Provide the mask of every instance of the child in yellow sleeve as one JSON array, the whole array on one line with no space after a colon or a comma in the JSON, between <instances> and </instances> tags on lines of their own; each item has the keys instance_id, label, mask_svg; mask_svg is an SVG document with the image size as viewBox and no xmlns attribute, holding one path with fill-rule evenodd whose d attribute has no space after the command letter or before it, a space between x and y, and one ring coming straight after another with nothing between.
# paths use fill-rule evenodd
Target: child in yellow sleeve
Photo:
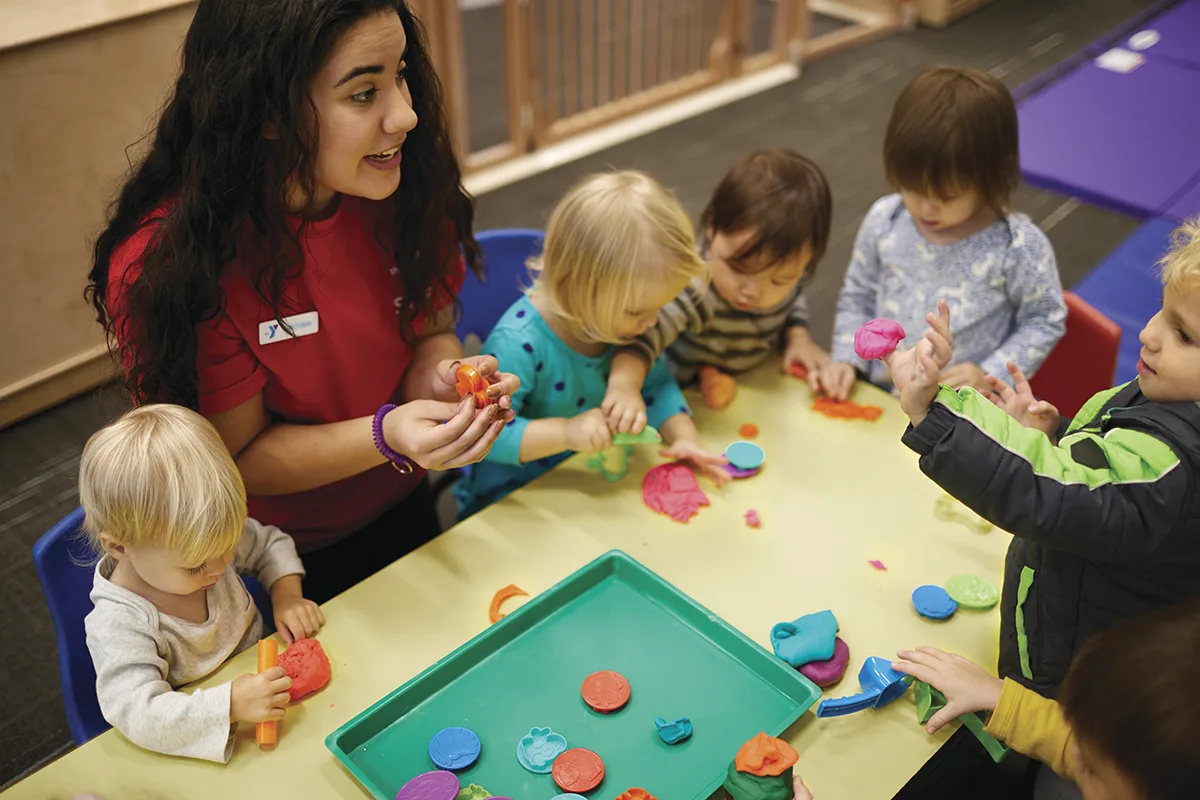
<instances>
[{"instance_id":1,"label":"child in yellow sleeve","mask_svg":"<svg viewBox=\"0 0 1200 800\"><path fill-rule=\"evenodd\" d=\"M1013 749L1043 762L1057 773L1075 782L1086 800L1194 800L1200 797L1200 761L1192 733L1200 708L1197 680L1200 672L1200 602L1200 597L1108 628L1087 641L1072 662L1057 702L1043 697L1012 680L999 680L966 658L930 647L900 652L893 668L932 685L945 695L947 703L926 725L931 734L959 715L983 710L992 712L985 731Z\"/></svg>"}]
</instances>

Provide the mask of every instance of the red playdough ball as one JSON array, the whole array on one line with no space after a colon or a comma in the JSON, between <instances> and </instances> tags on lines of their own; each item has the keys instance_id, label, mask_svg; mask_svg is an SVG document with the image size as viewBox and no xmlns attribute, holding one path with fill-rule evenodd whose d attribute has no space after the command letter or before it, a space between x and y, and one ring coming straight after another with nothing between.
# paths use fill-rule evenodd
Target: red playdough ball
<instances>
[{"instance_id":1,"label":"red playdough ball","mask_svg":"<svg viewBox=\"0 0 1200 800\"><path fill-rule=\"evenodd\" d=\"M289 690L291 701L295 701L324 687L331 678L330 662L318 641L314 639L299 639L278 656L278 665L284 669L293 682Z\"/></svg>"}]
</instances>

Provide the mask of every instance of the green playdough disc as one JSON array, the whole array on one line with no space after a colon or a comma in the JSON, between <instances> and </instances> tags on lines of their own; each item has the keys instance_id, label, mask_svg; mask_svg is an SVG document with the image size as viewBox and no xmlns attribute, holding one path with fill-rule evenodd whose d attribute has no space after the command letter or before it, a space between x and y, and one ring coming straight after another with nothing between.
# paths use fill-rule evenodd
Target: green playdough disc
<instances>
[{"instance_id":1,"label":"green playdough disc","mask_svg":"<svg viewBox=\"0 0 1200 800\"><path fill-rule=\"evenodd\" d=\"M991 582L981 577L973 575L958 575L948 579L944 587L952 599L960 605L967 608L980 609L987 609L996 605L999 599L999 591Z\"/></svg>"}]
</instances>

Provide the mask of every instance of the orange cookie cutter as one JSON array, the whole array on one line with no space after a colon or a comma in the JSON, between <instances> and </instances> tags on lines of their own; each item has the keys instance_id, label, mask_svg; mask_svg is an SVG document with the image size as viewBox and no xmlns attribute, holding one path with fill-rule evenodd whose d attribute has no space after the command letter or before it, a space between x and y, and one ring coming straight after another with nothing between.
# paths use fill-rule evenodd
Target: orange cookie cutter
<instances>
[{"instance_id":1,"label":"orange cookie cutter","mask_svg":"<svg viewBox=\"0 0 1200 800\"><path fill-rule=\"evenodd\" d=\"M832 418L845 419L862 419L868 421L876 421L884 411L880 406L863 405L848 401L840 401L825 397L817 397L813 404L813 410Z\"/></svg>"},{"instance_id":2,"label":"orange cookie cutter","mask_svg":"<svg viewBox=\"0 0 1200 800\"><path fill-rule=\"evenodd\" d=\"M620 795L616 800L658 800L645 789L635 787L627 790Z\"/></svg>"},{"instance_id":3,"label":"orange cookie cutter","mask_svg":"<svg viewBox=\"0 0 1200 800\"><path fill-rule=\"evenodd\" d=\"M500 606L507 600L514 597L523 596L528 596L528 593L515 585L510 585L498 590L494 596L489 608L489 619L492 624L496 623L505 616L500 610Z\"/></svg>"},{"instance_id":4,"label":"orange cookie cutter","mask_svg":"<svg viewBox=\"0 0 1200 800\"><path fill-rule=\"evenodd\" d=\"M474 366L464 363L459 365L456 371L456 381L455 388L461 398L466 398L469 394L475 398L477 407L484 407L492 402L487 393L488 383Z\"/></svg>"}]
</instances>

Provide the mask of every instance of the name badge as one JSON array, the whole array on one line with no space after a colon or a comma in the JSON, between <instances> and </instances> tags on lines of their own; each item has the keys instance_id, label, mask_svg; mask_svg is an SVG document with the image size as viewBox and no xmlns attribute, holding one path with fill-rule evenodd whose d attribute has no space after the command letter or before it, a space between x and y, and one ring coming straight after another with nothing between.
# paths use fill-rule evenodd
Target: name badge
<instances>
[{"instance_id":1,"label":"name badge","mask_svg":"<svg viewBox=\"0 0 1200 800\"><path fill-rule=\"evenodd\" d=\"M310 335L317 333L319 329L318 313L316 310L283 318L283 322L292 329L292 333L288 332L278 320L270 320L259 323L259 344L264 345Z\"/></svg>"}]
</instances>

